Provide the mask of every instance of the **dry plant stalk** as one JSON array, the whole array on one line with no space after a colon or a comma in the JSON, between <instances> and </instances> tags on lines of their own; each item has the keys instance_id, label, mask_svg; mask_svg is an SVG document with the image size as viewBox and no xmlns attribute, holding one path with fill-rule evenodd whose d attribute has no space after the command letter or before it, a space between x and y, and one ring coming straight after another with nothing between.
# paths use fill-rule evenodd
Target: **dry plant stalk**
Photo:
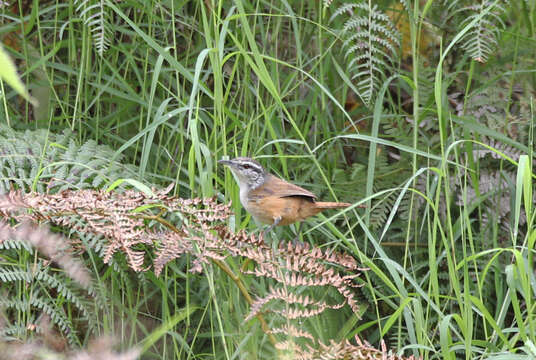
<instances>
[{"instance_id":1,"label":"dry plant stalk","mask_svg":"<svg viewBox=\"0 0 536 360\"><path fill-rule=\"evenodd\" d=\"M187 253L193 258L192 272L200 272L210 263L215 264L230 276L250 305L250 311L245 320L256 317L274 345L282 349L286 348L287 342L277 342L275 335L284 334L313 344L299 350L303 354L314 354L313 347L336 354L350 349L368 351L366 345L355 345L345 342L322 345L308 332L289 324L290 321L301 320L321 314L328 309L339 309L346 305L357 315L358 309L354 288L359 286L355 281L363 269L359 268L355 259L349 255L311 247L307 244L295 244L283 241L276 251L253 235L242 231L233 234L225 224L225 220L231 215L230 204L219 204L213 199L183 199L167 195L173 186L160 190L153 190L152 196L137 191L109 192L98 190L65 191L57 194L23 193L14 190L0 198L0 215L22 222L50 222L79 232L103 236L108 242L103 260L107 264L117 251L125 254L129 266L135 271L147 271L152 265L157 277L167 263ZM253 299L240 276L252 276L271 279L273 284L265 294ZM339 300L319 301L297 290L310 288L333 289L339 294ZM240 274L235 274L227 265L225 261L228 256L236 256L247 259ZM263 318L269 314L275 318L271 330ZM146 252L153 250L155 255L153 264L147 263Z\"/></svg>"}]
</instances>

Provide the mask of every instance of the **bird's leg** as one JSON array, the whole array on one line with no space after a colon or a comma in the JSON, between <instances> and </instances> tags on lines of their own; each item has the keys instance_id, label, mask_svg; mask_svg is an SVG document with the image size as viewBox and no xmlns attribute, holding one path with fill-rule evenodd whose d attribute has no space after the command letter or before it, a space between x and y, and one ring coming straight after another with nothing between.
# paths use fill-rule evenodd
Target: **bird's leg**
<instances>
[{"instance_id":1,"label":"bird's leg","mask_svg":"<svg viewBox=\"0 0 536 360\"><path fill-rule=\"evenodd\" d=\"M279 217L274 218L274 222L263 231L263 239L265 235L266 236L267 233L271 231L274 227L278 225L282 218L280 217L282 216L277 216Z\"/></svg>"},{"instance_id":2,"label":"bird's leg","mask_svg":"<svg viewBox=\"0 0 536 360\"><path fill-rule=\"evenodd\" d=\"M298 222L297 227L296 233L296 237L293 240L293 244L296 245L298 241L300 236L301 226L302 222Z\"/></svg>"}]
</instances>

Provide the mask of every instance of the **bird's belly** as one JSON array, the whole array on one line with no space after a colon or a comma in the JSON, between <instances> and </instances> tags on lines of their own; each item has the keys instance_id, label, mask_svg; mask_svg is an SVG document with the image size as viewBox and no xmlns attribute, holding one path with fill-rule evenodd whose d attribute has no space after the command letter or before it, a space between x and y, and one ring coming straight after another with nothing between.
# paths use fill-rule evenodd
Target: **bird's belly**
<instances>
[{"instance_id":1,"label":"bird's belly","mask_svg":"<svg viewBox=\"0 0 536 360\"><path fill-rule=\"evenodd\" d=\"M273 224L275 218L273 217L271 213L264 211L259 211L257 208L253 207L249 207L249 210L247 207L246 209L252 216L256 221L266 224Z\"/></svg>"},{"instance_id":2,"label":"bird's belly","mask_svg":"<svg viewBox=\"0 0 536 360\"><path fill-rule=\"evenodd\" d=\"M288 225L304 219L317 213L314 203L308 199L301 197L279 197L269 196L259 199L247 201L246 204L243 204L246 209L257 221L268 224L273 224L274 220L280 217L281 219L278 225Z\"/></svg>"}]
</instances>

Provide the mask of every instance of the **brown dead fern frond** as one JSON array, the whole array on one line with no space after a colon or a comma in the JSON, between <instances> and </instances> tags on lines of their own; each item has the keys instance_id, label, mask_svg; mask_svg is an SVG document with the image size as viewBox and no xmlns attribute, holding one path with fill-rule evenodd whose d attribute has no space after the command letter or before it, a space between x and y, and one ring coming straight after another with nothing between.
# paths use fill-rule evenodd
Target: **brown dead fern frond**
<instances>
[{"instance_id":1,"label":"brown dead fern frond","mask_svg":"<svg viewBox=\"0 0 536 360\"><path fill-rule=\"evenodd\" d=\"M418 360L413 356L406 357L394 354L390 351L388 351L384 342L381 342L381 350L373 347L367 342L362 340L357 336L355 336L355 345L346 339L338 342L334 341L330 341L328 345L320 342L314 347L308 345L303 347L295 343L292 339L283 341L277 344L277 348L285 354L282 358L286 359L303 360L338 360L342 359L347 360Z\"/></svg>"},{"instance_id":2,"label":"brown dead fern frond","mask_svg":"<svg viewBox=\"0 0 536 360\"><path fill-rule=\"evenodd\" d=\"M0 210L16 221L50 222L83 233L103 236L107 243L103 259L107 264L117 252L123 253L129 266L135 271L146 271L152 266L147 260L147 252L154 253L153 267L157 276L162 272L166 264L183 255L188 255L192 260L191 272L201 272L207 266L215 264L229 276L237 285L250 307L246 320L256 317L274 345L286 327L291 334L307 334L306 330L290 327L294 321L298 322L321 314L330 309L339 309L347 305L356 316L359 312L355 288L360 286L357 280L362 270L355 259L347 254L314 248L307 244L282 242L276 250L256 236L242 231L233 234L223 222L231 215L230 205L217 203L215 199L182 199L168 195L171 188L154 190L152 195L130 190L122 192L108 192L97 190L66 191L55 194L45 194L12 192L0 198ZM257 295L255 301L242 279L245 275L268 279L273 283L266 293ZM245 260L239 274L235 273L226 263L228 256L238 257ZM274 331L270 329L263 317L266 313L275 318L271 323ZM315 299L315 293L320 289L324 295L322 301Z\"/></svg>"},{"instance_id":3,"label":"brown dead fern frond","mask_svg":"<svg viewBox=\"0 0 536 360\"><path fill-rule=\"evenodd\" d=\"M317 248L312 248L307 244L295 244L291 242L282 242L275 253L271 247L259 242L254 236L241 232L232 235L227 228L220 228L220 237L227 240L223 243L230 252L253 261L257 266L252 269L243 269L244 274L273 279L277 282L281 290L273 290L267 294L267 299L259 298L254 302L258 305L277 298L272 297L276 291L282 291L277 294L283 294L284 288L289 287L332 287L343 297L354 313L358 314L359 310L353 289L358 286L354 281L363 269L359 267L354 259L347 255L341 253L331 252ZM247 318L251 318L255 313L254 308ZM286 300L283 295L279 300ZM307 310L302 313L307 315Z\"/></svg>"},{"instance_id":4,"label":"brown dead fern frond","mask_svg":"<svg viewBox=\"0 0 536 360\"><path fill-rule=\"evenodd\" d=\"M295 338L305 338L311 341L312 342L316 341L315 340L314 336L308 332L298 328L292 325L285 325L280 328L275 328L271 330L270 329L270 333L275 334L273 335L282 334L288 337Z\"/></svg>"},{"instance_id":5,"label":"brown dead fern frond","mask_svg":"<svg viewBox=\"0 0 536 360\"><path fill-rule=\"evenodd\" d=\"M169 188L158 191L155 189L153 197L130 189L122 193L97 190L66 191L56 194L23 193L13 191L0 198L0 210L7 216L20 222L25 220L38 221L46 220L61 226L82 232L100 235L108 240L104 258L104 263L109 263L113 255L119 250L125 254L129 266L136 271L148 270L145 264L145 252L141 245L152 246L161 239L188 233L188 228L207 229L208 223L225 219L230 215L229 206L216 203L214 199L184 199L168 196ZM156 222L146 223L151 220L158 220L161 212L181 214L183 229L165 229L155 226ZM159 267L165 265L164 258L159 258ZM172 232L176 235L168 234Z\"/></svg>"},{"instance_id":6,"label":"brown dead fern frond","mask_svg":"<svg viewBox=\"0 0 536 360\"><path fill-rule=\"evenodd\" d=\"M158 237L160 241L156 249L156 257L153 263L156 276L160 275L165 265L171 261L185 254L190 253L193 249L191 242L184 235L186 234L179 234L168 231L159 234Z\"/></svg>"},{"instance_id":7,"label":"brown dead fern frond","mask_svg":"<svg viewBox=\"0 0 536 360\"><path fill-rule=\"evenodd\" d=\"M315 301L310 295L300 295L290 292L288 288L277 288L271 287L268 292L262 297L258 297L251 306L250 313L246 316L245 321L252 319L256 314L261 313L264 306L273 301L277 301L285 305L282 310L272 306L269 311L280 315L286 319L295 319L311 317L321 313L328 309L338 309L345 305L342 303L337 303L333 305L330 305L323 301Z\"/></svg>"}]
</instances>

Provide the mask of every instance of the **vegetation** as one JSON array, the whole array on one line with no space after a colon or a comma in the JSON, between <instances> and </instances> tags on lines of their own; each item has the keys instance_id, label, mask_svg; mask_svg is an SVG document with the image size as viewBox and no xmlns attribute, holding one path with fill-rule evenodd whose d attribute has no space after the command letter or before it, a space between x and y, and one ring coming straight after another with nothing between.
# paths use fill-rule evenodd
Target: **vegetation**
<instances>
[{"instance_id":1,"label":"vegetation","mask_svg":"<svg viewBox=\"0 0 536 360\"><path fill-rule=\"evenodd\" d=\"M1 354L24 353L35 357L185 359L383 359L530 359L536 357L536 298L533 176L536 1L364 1L284 2L198 1L22 0L1 6L2 21L0 141L0 269ZM339 212L328 212L306 221L295 243L297 226L279 227L261 240L259 228L242 208L234 178L215 162L225 156L252 156L276 174L316 193L322 200L351 202L354 206Z\"/></svg>"}]
</instances>

